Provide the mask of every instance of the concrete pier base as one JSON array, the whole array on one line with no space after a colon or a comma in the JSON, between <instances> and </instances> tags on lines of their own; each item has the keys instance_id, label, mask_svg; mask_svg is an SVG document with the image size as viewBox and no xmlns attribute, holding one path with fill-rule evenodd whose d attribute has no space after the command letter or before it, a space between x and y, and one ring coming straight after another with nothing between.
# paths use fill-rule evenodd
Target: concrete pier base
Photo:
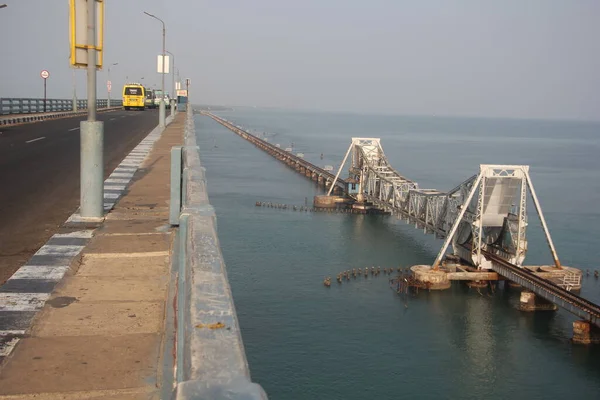
<instances>
[{"instance_id":1,"label":"concrete pier base","mask_svg":"<svg viewBox=\"0 0 600 400\"><path fill-rule=\"evenodd\" d=\"M520 298L520 310L529 312L536 311L554 311L558 309L558 308L555 304L535 295L533 292L527 291L522 291Z\"/></svg>"},{"instance_id":2,"label":"concrete pier base","mask_svg":"<svg viewBox=\"0 0 600 400\"><path fill-rule=\"evenodd\" d=\"M334 196L318 195L313 198L313 204L316 209L327 209L346 208L347 206L346 201L348 200L342 196Z\"/></svg>"},{"instance_id":3,"label":"concrete pier base","mask_svg":"<svg viewBox=\"0 0 600 400\"><path fill-rule=\"evenodd\" d=\"M600 328L599 328L588 321L580 320L573 322L573 342L580 344L600 344Z\"/></svg>"},{"instance_id":4,"label":"concrete pier base","mask_svg":"<svg viewBox=\"0 0 600 400\"><path fill-rule=\"evenodd\" d=\"M433 270L431 266L425 265L417 265L410 268L416 280L425 284L429 290L443 290L451 288L451 282L448 277L448 273L444 271L440 270Z\"/></svg>"}]
</instances>

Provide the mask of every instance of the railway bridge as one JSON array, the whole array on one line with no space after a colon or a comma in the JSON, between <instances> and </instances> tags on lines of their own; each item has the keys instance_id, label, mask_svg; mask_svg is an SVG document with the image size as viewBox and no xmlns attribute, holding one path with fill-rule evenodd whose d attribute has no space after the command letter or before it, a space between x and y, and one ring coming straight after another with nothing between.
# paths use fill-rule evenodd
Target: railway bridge
<instances>
[{"instance_id":1,"label":"railway bridge","mask_svg":"<svg viewBox=\"0 0 600 400\"><path fill-rule=\"evenodd\" d=\"M354 182L347 192L358 204L384 210L443 240L443 244L432 266L412 266L413 273L420 279L430 283L433 288L446 288L455 273L456 266L450 268L444 260L451 245L454 258L468 265L462 271L472 271L475 278L494 276L477 274L488 271L518 284L527 290L521 294L521 307L528 310L549 309L549 303L559 306L584 319L574 324L575 337L583 335L582 341L599 340L598 336L590 335L590 330L600 329L600 307L572 292L581 287L581 271L561 264L532 181L528 165L480 165L478 171L448 192L432 189L419 188L418 183L405 177L393 168L385 155L379 138L353 138L336 175L337 180L350 157L348 182ZM527 267L524 263L528 247L527 236L528 212L532 207L539 219L553 264L548 266ZM465 274L459 273L460 279L464 279Z\"/></svg>"},{"instance_id":2,"label":"railway bridge","mask_svg":"<svg viewBox=\"0 0 600 400\"><path fill-rule=\"evenodd\" d=\"M314 203L332 207L350 207L362 213L372 211L389 213L444 241L432 265L418 265L411 268L413 275L431 289L449 288L451 280L470 280L477 284L486 284L488 280L507 280L524 287L520 300L522 311L555 310L558 305L582 319L573 323L574 341L584 343L600 343L600 306L574 293L581 288L582 271L561 264L532 181L528 165L480 165L479 170L449 191L423 188L394 169L385 155L380 138L353 138L335 176L286 149L282 149L252 134L242 127L209 112L202 112L269 154L327 189L327 196L317 196ZM544 266L528 266L524 264L528 248L527 234L528 212L533 208L539 219L553 264ZM342 180L341 175L349 159L348 177ZM452 254L446 254L451 246Z\"/></svg>"}]
</instances>

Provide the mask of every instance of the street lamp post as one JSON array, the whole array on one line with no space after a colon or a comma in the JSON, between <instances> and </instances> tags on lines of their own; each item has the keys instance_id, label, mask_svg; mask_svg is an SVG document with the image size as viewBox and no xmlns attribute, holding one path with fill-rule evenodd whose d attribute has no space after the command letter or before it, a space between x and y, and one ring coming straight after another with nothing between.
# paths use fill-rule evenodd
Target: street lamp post
<instances>
[{"instance_id":1,"label":"street lamp post","mask_svg":"<svg viewBox=\"0 0 600 400\"><path fill-rule=\"evenodd\" d=\"M81 121L80 126L81 170L80 177L81 181L80 188L80 216L86 219L100 220L104 215L103 198L103 180L104 160L103 153L104 137L103 122L96 119L97 113L97 103L96 88L97 80L96 70L97 66L96 39L96 1L87 0L87 7L87 94L87 106L88 116L87 121Z\"/></svg>"},{"instance_id":2,"label":"street lamp post","mask_svg":"<svg viewBox=\"0 0 600 400\"><path fill-rule=\"evenodd\" d=\"M74 112L78 111L77 99L76 88L76 77L75 68L73 68L72 71L72 80L73 94L72 105L72 109Z\"/></svg>"},{"instance_id":3,"label":"street lamp post","mask_svg":"<svg viewBox=\"0 0 600 400\"><path fill-rule=\"evenodd\" d=\"M159 104L159 127L165 127L165 104L164 100L165 88L165 58L166 54L165 45L165 32L166 34L165 24L163 20L159 18L154 15L144 11L144 15L145 14L152 18L156 19L162 23L162 84L161 82L162 95Z\"/></svg>"},{"instance_id":4,"label":"street lamp post","mask_svg":"<svg viewBox=\"0 0 600 400\"><path fill-rule=\"evenodd\" d=\"M118 62L109 65L107 71L107 82L108 80L107 85L108 101L107 108L110 108L111 106L111 98L110 96L112 87L112 83L110 80L110 71L112 66L114 66L118 65ZM110 90L108 87L108 82L110 82L111 88Z\"/></svg>"},{"instance_id":5,"label":"street lamp post","mask_svg":"<svg viewBox=\"0 0 600 400\"><path fill-rule=\"evenodd\" d=\"M173 60L171 74L172 72L172 84L171 103L171 115L174 115L175 109L176 100L175 75L175 55L167 50L167 53L171 55Z\"/></svg>"}]
</instances>

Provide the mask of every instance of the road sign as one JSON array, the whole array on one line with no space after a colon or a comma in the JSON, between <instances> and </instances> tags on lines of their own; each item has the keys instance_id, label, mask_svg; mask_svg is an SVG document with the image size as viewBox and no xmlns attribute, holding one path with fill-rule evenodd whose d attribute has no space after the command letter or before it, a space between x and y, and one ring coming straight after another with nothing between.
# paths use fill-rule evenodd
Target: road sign
<instances>
[{"instance_id":1,"label":"road sign","mask_svg":"<svg viewBox=\"0 0 600 400\"><path fill-rule=\"evenodd\" d=\"M46 70L42 70L40 74L40 75L43 79L47 79L50 75L48 71Z\"/></svg>"},{"instance_id":2,"label":"road sign","mask_svg":"<svg viewBox=\"0 0 600 400\"><path fill-rule=\"evenodd\" d=\"M187 97L187 90L183 89L178 89L176 94L177 94L178 97Z\"/></svg>"},{"instance_id":3,"label":"road sign","mask_svg":"<svg viewBox=\"0 0 600 400\"><path fill-rule=\"evenodd\" d=\"M108 81L107 82L107 87L109 93L111 90L112 84L110 80Z\"/></svg>"},{"instance_id":4,"label":"road sign","mask_svg":"<svg viewBox=\"0 0 600 400\"><path fill-rule=\"evenodd\" d=\"M157 72L159 73L163 73L162 66L163 68L163 64L162 55L158 55L157 62ZM165 74L169 74L170 73L169 68L169 57L170 56L166 55L164 60Z\"/></svg>"},{"instance_id":5,"label":"road sign","mask_svg":"<svg viewBox=\"0 0 600 400\"><path fill-rule=\"evenodd\" d=\"M87 10L88 0L69 0L70 43L70 63L75 68L83 68L87 67L87 50L90 45L87 35L88 31ZM96 37L94 41L94 47L96 51L96 67L101 70L103 62L104 14L104 0L94 0L94 6L96 9L96 25L95 27Z\"/></svg>"}]
</instances>

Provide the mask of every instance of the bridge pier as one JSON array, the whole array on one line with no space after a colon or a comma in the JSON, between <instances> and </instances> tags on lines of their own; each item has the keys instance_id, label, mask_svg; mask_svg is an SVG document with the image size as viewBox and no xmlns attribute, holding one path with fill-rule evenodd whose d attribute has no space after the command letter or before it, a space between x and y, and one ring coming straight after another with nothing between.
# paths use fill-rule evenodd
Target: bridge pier
<instances>
[{"instance_id":1,"label":"bridge pier","mask_svg":"<svg viewBox=\"0 0 600 400\"><path fill-rule=\"evenodd\" d=\"M521 292L520 299L520 310L529 312L536 311L554 311L558 309L557 305L542 298L536 295L532 292L524 290L526 291Z\"/></svg>"},{"instance_id":2,"label":"bridge pier","mask_svg":"<svg viewBox=\"0 0 600 400\"><path fill-rule=\"evenodd\" d=\"M573 337L572 339L574 343L583 344L600 344L600 328L592 324L588 321L583 320L573 321Z\"/></svg>"},{"instance_id":3,"label":"bridge pier","mask_svg":"<svg viewBox=\"0 0 600 400\"><path fill-rule=\"evenodd\" d=\"M447 272L440 270L436 270L427 265L417 265L410 268L414 276L417 281L426 285L427 289L432 290L443 290L451 288L451 282L448 276Z\"/></svg>"}]
</instances>

